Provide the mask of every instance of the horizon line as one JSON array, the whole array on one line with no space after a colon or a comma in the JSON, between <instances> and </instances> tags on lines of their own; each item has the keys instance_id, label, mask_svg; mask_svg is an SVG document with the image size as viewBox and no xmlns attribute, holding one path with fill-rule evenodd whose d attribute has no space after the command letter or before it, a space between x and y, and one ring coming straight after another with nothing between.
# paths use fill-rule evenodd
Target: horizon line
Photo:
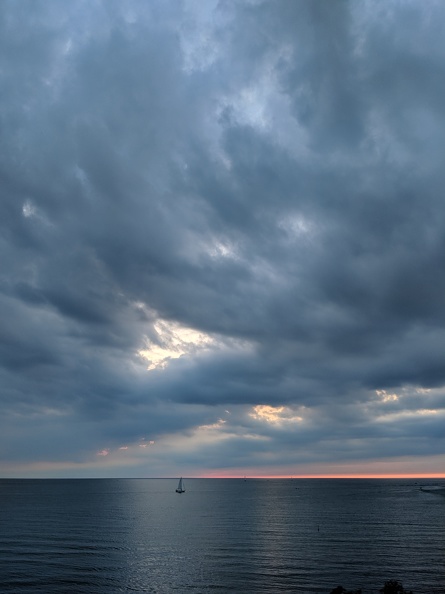
<instances>
[{"instance_id":1,"label":"horizon line","mask_svg":"<svg viewBox=\"0 0 445 594\"><path fill-rule=\"evenodd\" d=\"M208 479L253 480L270 480L327 479L433 479L445 480L445 474L431 473L433 474L365 474L361 475L345 474L330 475L324 474L307 475L309 474L294 475L231 475L193 476L181 475L186 479ZM0 477L0 480L103 480L110 480L114 479L121 480L176 480L179 475L173 475L171 476L131 476L113 477L87 476L83 477L63 476L56 477L54 476L10 476Z\"/></svg>"}]
</instances>

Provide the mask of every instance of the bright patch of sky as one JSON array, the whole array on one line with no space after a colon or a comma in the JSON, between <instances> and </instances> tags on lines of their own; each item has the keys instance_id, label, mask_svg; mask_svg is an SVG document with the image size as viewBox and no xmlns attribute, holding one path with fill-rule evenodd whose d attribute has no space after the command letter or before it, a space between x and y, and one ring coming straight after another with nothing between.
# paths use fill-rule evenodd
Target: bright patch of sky
<instances>
[{"instance_id":1,"label":"bright patch of sky","mask_svg":"<svg viewBox=\"0 0 445 594\"><path fill-rule=\"evenodd\" d=\"M216 344L215 339L207 334L180 325L179 323L162 320L157 320L153 326L156 336L156 343L153 341L148 342L147 347L139 351L139 355L149 362L148 370L165 369L172 359L177 359L184 356L190 356L209 349Z\"/></svg>"},{"instance_id":2,"label":"bright patch of sky","mask_svg":"<svg viewBox=\"0 0 445 594\"><path fill-rule=\"evenodd\" d=\"M277 425L288 423L299 423L303 421L303 416L297 415L290 408L283 406L276 407L268 405L255 405L249 415L254 419Z\"/></svg>"}]
</instances>

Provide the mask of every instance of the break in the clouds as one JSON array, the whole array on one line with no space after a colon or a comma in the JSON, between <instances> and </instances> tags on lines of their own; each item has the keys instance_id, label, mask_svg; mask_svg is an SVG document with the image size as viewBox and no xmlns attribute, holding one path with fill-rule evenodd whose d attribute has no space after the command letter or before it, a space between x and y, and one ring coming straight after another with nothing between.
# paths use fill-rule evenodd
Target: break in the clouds
<instances>
[{"instance_id":1,"label":"break in the clouds","mask_svg":"<svg viewBox=\"0 0 445 594\"><path fill-rule=\"evenodd\" d=\"M445 165L445 7L442 2L317 0L101 1L4 0L0 7L1 376L0 463L2 476L117 476L430 473L442 473L445 453Z\"/></svg>"}]
</instances>

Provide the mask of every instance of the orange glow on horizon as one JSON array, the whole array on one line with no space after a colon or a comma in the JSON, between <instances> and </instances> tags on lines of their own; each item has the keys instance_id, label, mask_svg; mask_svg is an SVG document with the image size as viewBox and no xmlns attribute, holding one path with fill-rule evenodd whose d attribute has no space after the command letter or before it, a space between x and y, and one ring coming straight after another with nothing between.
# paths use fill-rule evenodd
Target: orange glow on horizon
<instances>
[{"instance_id":1,"label":"orange glow on horizon","mask_svg":"<svg viewBox=\"0 0 445 594\"><path fill-rule=\"evenodd\" d=\"M410 457L400 458L388 458L384 460L346 461L330 464L324 463L285 465L278 466L266 465L261 467L249 466L242 468L232 466L220 469L215 468L202 471L200 476L204 478L240 478L244 477L272 479L277 478L286 479L295 478L308 479L312 478L323 479L445 479L445 455L414 458Z\"/></svg>"},{"instance_id":2,"label":"orange glow on horizon","mask_svg":"<svg viewBox=\"0 0 445 594\"><path fill-rule=\"evenodd\" d=\"M390 474L374 474L370 473L366 474L317 474L271 475L239 474L210 472L199 475L199 478L208 478L259 479L445 479L445 474L441 473L417 474L396 473Z\"/></svg>"}]
</instances>

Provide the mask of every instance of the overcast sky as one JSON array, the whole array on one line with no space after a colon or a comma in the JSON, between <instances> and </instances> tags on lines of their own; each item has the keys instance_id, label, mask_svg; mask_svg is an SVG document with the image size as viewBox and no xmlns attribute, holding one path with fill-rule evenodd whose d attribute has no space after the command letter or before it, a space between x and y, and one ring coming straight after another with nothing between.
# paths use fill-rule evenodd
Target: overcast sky
<instances>
[{"instance_id":1,"label":"overcast sky","mask_svg":"<svg viewBox=\"0 0 445 594\"><path fill-rule=\"evenodd\" d=\"M338 0L79 0L75 1L4 0L0 5L0 365L0 476L269 476L444 473L445 457L445 6L442 1Z\"/></svg>"}]
</instances>

